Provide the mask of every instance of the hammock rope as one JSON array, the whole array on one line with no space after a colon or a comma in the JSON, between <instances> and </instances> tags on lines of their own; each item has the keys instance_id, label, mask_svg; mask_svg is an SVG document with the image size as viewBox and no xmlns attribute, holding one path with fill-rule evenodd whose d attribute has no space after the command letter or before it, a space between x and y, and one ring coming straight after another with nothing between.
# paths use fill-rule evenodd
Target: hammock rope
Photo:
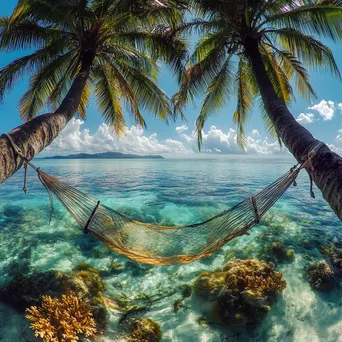
<instances>
[{"instance_id":1,"label":"hammock rope","mask_svg":"<svg viewBox=\"0 0 342 342\"><path fill-rule=\"evenodd\" d=\"M84 193L74 188L45 173L35 166L25 157L9 135L6 135L15 151L23 158L25 163L31 166L38 174L39 179L46 189L52 206L54 195L73 217L85 233L91 233L107 246L115 251L139 262L156 265L168 265L185 264L209 256L229 241L244 234L249 235L248 231L260 222L265 213L269 210L291 185L296 185L295 181L300 171L304 168L311 168L313 159L318 151L324 144L320 142L311 149L302 163L296 165L274 182L262 190L244 200L233 207L201 223L183 226L160 226L136 221L106 206Z\"/></svg>"}]
</instances>

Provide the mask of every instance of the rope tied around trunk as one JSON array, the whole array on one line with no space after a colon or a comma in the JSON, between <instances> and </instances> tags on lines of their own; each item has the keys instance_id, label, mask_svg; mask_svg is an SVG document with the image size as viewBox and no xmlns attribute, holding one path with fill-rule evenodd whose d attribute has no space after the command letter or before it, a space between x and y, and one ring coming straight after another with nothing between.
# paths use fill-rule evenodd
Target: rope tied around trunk
<instances>
[{"instance_id":1,"label":"rope tied around trunk","mask_svg":"<svg viewBox=\"0 0 342 342\"><path fill-rule=\"evenodd\" d=\"M31 163L23 154L13 141L10 136L5 134L13 148L38 174L39 179L48 192L51 206L53 208L53 194L60 203L66 208L86 234L91 233L100 240L108 247L123 255L140 262L156 265L168 265L185 264L209 256L229 241L239 236L248 235L251 228L258 224L264 215L295 181L300 171L304 168L308 169L312 168L312 162L318 151L324 144L320 142L311 147L302 162L294 166L282 176L262 190L244 200L233 207L203 222L184 226L160 226L136 221L102 204L86 194L74 188L45 173Z\"/></svg>"}]
</instances>

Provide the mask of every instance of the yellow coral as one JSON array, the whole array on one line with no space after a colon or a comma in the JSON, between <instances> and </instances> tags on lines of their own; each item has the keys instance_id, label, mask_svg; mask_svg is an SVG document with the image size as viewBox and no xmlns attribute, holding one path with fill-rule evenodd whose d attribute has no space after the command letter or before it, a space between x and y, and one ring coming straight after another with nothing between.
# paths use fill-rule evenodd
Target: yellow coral
<instances>
[{"instance_id":1,"label":"yellow coral","mask_svg":"<svg viewBox=\"0 0 342 342\"><path fill-rule=\"evenodd\" d=\"M255 259L249 260L240 260L229 262L226 267L227 274L226 275L226 283L229 288L238 288L241 290L250 290L256 295L260 296L264 294L272 294L283 291L286 286L286 281L282 279L282 273L274 270L274 265L271 263L267 264Z\"/></svg>"},{"instance_id":2,"label":"yellow coral","mask_svg":"<svg viewBox=\"0 0 342 342\"><path fill-rule=\"evenodd\" d=\"M40 337L45 342L74 342L79 340L78 334L83 334L86 336L90 336L96 334L96 329L94 320L92 317L89 306L78 297L73 295L63 295L61 299L54 298L54 299L49 296L42 296L42 303L41 307L32 306L25 310L29 313L25 317L31 321L30 327L35 331L35 336Z\"/></svg>"}]
</instances>

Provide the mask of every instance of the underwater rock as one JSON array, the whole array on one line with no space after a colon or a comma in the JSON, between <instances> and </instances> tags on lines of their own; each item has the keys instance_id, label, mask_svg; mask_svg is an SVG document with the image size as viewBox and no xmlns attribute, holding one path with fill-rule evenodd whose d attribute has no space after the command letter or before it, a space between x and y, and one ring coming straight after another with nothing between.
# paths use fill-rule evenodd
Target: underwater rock
<instances>
[{"instance_id":1,"label":"underwater rock","mask_svg":"<svg viewBox=\"0 0 342 342\"><path fill-rule=\"evenodd\" d=\"M58 296L61 292L61 284L56 272L52 271L46 272L35 272L28 276L17 275L2 288L0 290L0 300L6 304L11 306L20 311L24 311L27 307L40 304L40 299L42 295Z\"/></svg>"},{"instance_id":2,"label":"underwater rock","mask_svg":"<svg viewBox=\"0 0 342 342\"><path fill-rule=\"evenodd\" d=\"M290 262L294 260L295 253L293 249L289 249L285 247L285 245L280 242L273 242L270 250L270 254L279 262Z\"/></svg>"},{"instance_id":3,"label":"underwater rock","mask_svg":"<svg viewBox=\"0 0 342 342\"><path fill-rule=\"evenodd\" d=\"M313 263L308 266L306 271L307 277L308 280L312 288L322 291L327 291L331 290L334 286L334 273L331 269L327 263Z\"/></svg>"},{"instance_id":4,"label":"underwater rock","mask_svg":"<svg viewBox=\"0 0 342 342\"><path fill-rule=\"evenodd\" d=\"M208 272L201 275L195 282L195 293L207 300L213 302L212 313L216 313L218 320L227 325L243 325L260 321L267 315L277 294L283 291L286 286L286 282L282 278L282 273L274 270L274 264L261 261L254 259L248 260L235 260L227 263L221 271Z\"/></svg>"},{"instance_id":5,"label":"underwater rock","mask_svg":"<svg viewBox=\"0 0 342 342\"><path fill-rule=\"evenodd\" d=\"M8 219L18 221L18 222L22 221L25 215L24 212L20 206L9 205L5 205L3 209L3 215L7 217Z\"/></svg>"},{"instance_id":6,"label":"underwater rock","mask_svg":"<svg viewBox=\"0 0 342 342\"><path fill-rule=\"evenodd\" d=\"M131 334L127 337L127 341L132 342L157 342L161 341L162 337L161 329L159 324L148 318L140 318L135 320L130 323Z\"/></svg>"},{"instance_id":7,"label":"underwater rock","mask_svg":"<svg viewBox=\"0 0 342 342\"><path fill-rule=\"evenodd\" d=\"M28 259L24 259L24 260L20 258L20 261L15 260L3 268L3 273L6 273L11 277L21 276L25 274L28 274L30 270L30 260Z\"/></svg>"}]
</instances>

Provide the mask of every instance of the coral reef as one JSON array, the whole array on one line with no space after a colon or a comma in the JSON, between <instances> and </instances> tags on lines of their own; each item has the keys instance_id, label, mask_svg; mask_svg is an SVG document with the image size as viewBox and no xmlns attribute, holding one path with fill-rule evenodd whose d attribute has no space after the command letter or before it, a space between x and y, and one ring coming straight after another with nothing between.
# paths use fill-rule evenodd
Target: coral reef
<instances>
[{"instance_id":1,"label":"coral reef","mask_svg":"<svg viewBox=\"0 0 342 342\"><path fill-rule=\"evenodd\" d=\"M35 332L35 336L40 337L45 342L53 341L68 342L74 342L79 340L79 335L83 334L88 337L94 335L96 332L96 326L89 306L78 297L70 295L70 296L63 295L61 299L54 299L49 296L43 296L41 307L32 306L26 310L27 312L26 318L31 322L30 326Z\"/></svg>"},{"instance_id":2,"label":"coral reef","mask_svg":"<svg viewBox=\"0 0 342 342\"><path fill-rule=\"evenodd\" d=\"M99 275L98 271L86 264L80 264L70 273L62 273L53 271L43 272L35 272L28 276L16 276L0 290L0 300L20 311L24 311L28 307L33 305L38 306L42 296L47 295L53 297L57 297L62 294L69 295L76 295L89 305L99 333L103 333L106 328L107 322L107 310L103 298L103 293L105 289L105 284Z\"/></svg>"},{"instance_id":3,"label":"coral reef","mask_svg":"<svg viewBox=\"0 0 342 342\"><path fill-rule=\"evenodd\" d=\"M312 288L322 291L327 291L331 290L334 286L334 273L331 269L327 263L312 263L307 267L306 272L307 278Z\"/></svg>"},{"instance_id":4,"label":"coral reef","mask_svg":"<svg viewBox=\"0 0 342 342\"><path fill-rule=\"evenodd\" d=\"M328 259L330 262L336 273L340 276L342 275L342 250L338 248L337 248L333 245L326 245L328 246L323 246L320 250L322 254L326 255L329 259Z\"/></svg>"},{"instance_id":5,"label":"coral reef","mask_svg":"<svg viewBox=\"0 0 342 342\"><path fill-rule=\"evenodd\" d=\"M274 264L268 263L254 259L248 260L235 260L227 263L222 270L208 273L204 273L195 281L195 293L207 300L214 302L213 312L216 312L220 321L226 324L243 325L260 321L266 316L277 294L283 291L286 286L286 282L282 278L282 274L274 270Z\"/></svg>"},{"instance_id":6,"label":"coral reef","mask_svg":"<svg viewBox=\"0 0 342 342\"><path fill-rule=\"evenodd\" d=\"M290 249L286 248L284 244L280 242L276 241L277 242L273 242L270 249L270 253L276 260L277 261L282 263L283 262L290 262L294 260L295 253L293 249Z\"/></svg>"},{"instance_id":7,"label":"coral reef","mask_svg":"<svg viewBox=\"0 0 342 342\"><path fill-rule=\"evenodd\" d=\"M130 336L127 337L127 341L132 342L157 342L161 341L162 337L161 329L160 328L159 324L148 318L141 318L133 321L131 325L131 332Z\"/></svg>"},{"instance_id":8,"label":"coral reef","mask_svg":"<svg viewBox=\"0 0 342 342\"><path fill-rule=\"evenodd\" d=\"M105 283L101 278L97 270L85 264L81 264L81 266L76 267L74 273L61 275L60 278L62 290L62 293L69 294L76 294L86 302L87 302L90 307L99 333L103 333L107 325L107 310L104 303L103 297L103 293L105 289Z\"/></svg>"},{"instance_id":9,"label":"coral reef","mask_svg":"<svg viewBox=\"0 0 342 342\"><path fill-rule=\"evenodd\" d=\"M28 306L37 305L39 304L42 295L58 296L62 290L60 281L58 278L59 273L52 271L46 272L35 272L28 276L17 275L0 290L0 300L9 305L10 305L19 311L24 311Z\"/></svg>"}]
</instances>

